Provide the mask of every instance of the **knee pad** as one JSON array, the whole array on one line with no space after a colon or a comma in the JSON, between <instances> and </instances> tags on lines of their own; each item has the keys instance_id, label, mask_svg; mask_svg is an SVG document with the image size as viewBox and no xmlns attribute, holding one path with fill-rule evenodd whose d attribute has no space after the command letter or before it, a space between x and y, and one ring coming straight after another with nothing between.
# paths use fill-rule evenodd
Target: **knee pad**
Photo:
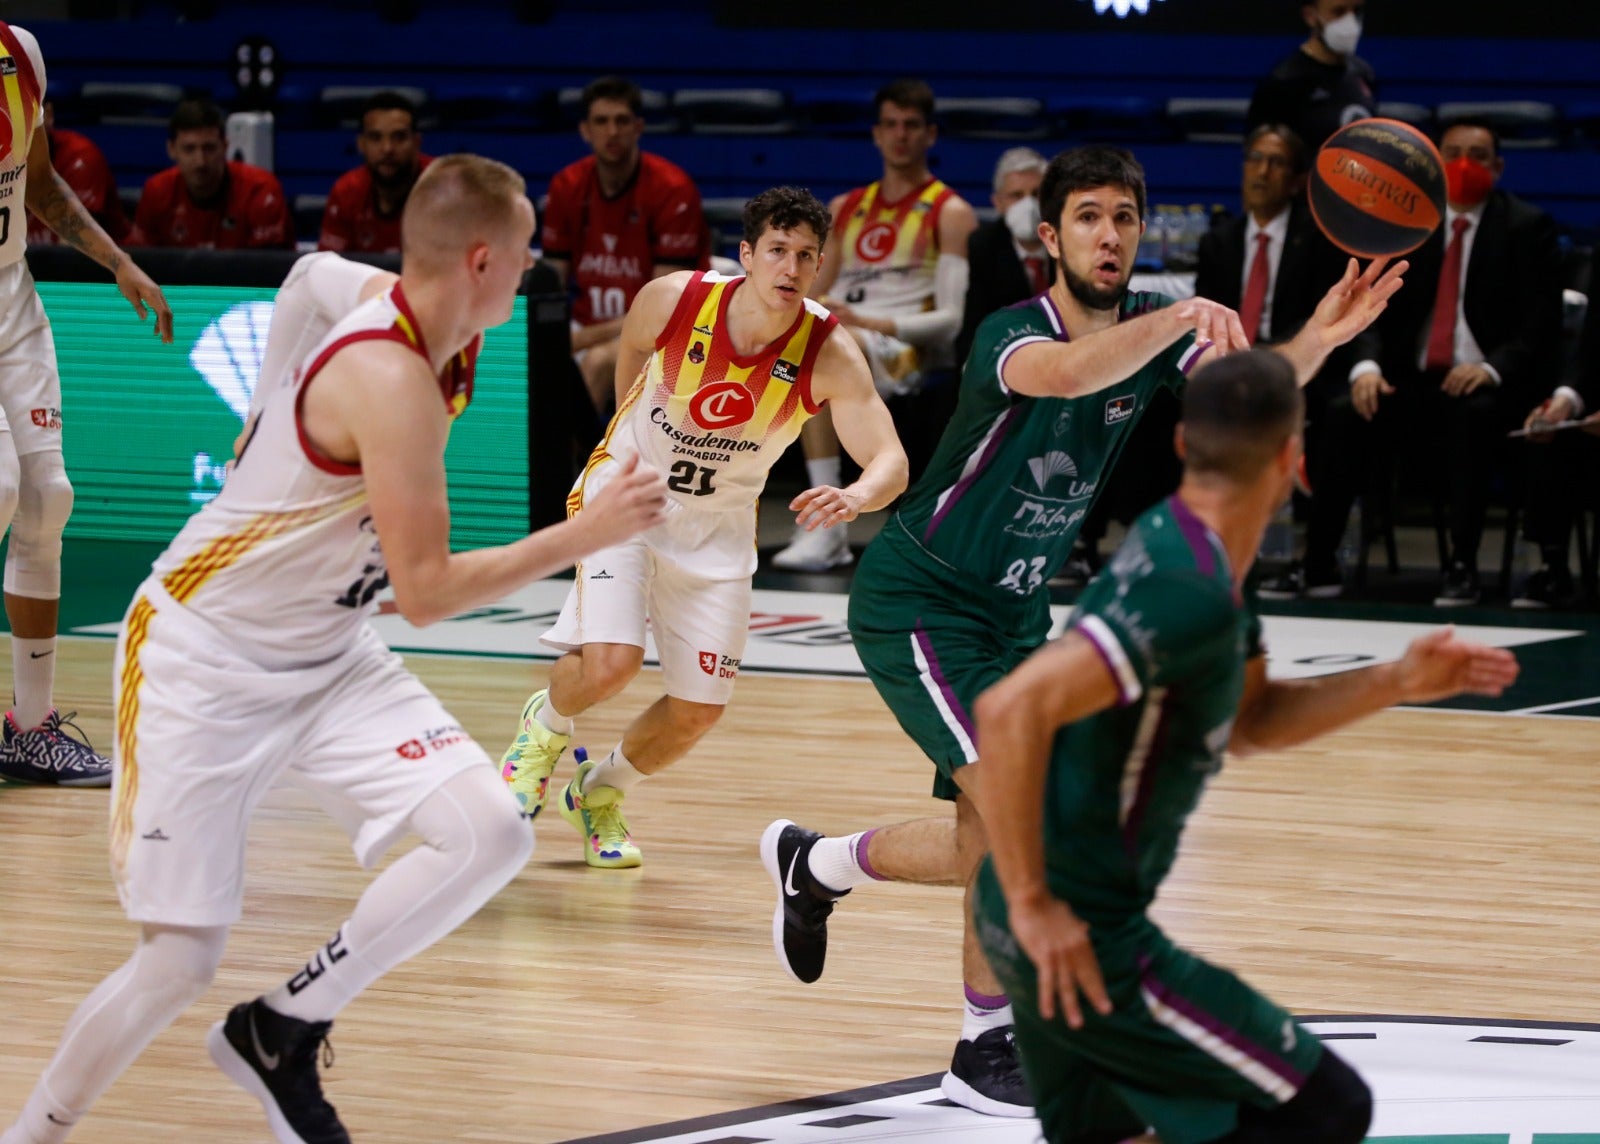
<instances>
[{"instance_id":1,"label":"knee pad","mask_svg":"<svg viewBox=\"0 0 1600 1144\"><path fill-rule=\"evenodd\" d=\"M1360 1144L1365 1138L1372 1118L1372 1099L1369 1087L1353 1069L1332 1051L1325 1051L1321 1061L1293 1099L1273 1110L1247 1109L1241 1116L1238 1130L1218 1144L1273 1144L1291 1139L1299 1144Z\"/></svg>"},{"instance_id":2,"label":"knee pad","mask_svg":"<svg viewBox=\"0 0 1600 1144\"><path fill-rule=\"evenodd\" d=\"M412 816L412 826L428 845L444 852L467 856L471 866L466 872L467 880L506 883L524 866L533 853L534 839L531 824L523 818L516 800L494 769L473 767L453 777L423 803Z\"/></svg>"},{"instance_id":3,"label":"knee pad","mask_svg":"<svg viewBox=\"0 0 1600 1144\"><path fill-rule=\"evenodd\" d=\"M4 575L4 588L7 593L35 599L57 599L60 593L60 563L63 532L73 506L74 492L66 474L61 451L51 449L20 457L16 511L12 519L10 546Z\"/></svg>"},{"instance_id":4,"label":"knee pad","mask_svg":"<svg viewBox=\"0 0 1600 1144\"><path fill-rule=\"evenodd\" d=\"M139 945L135 972L141 992L177 1007L186 1006L199 998L210 986L226 946L227 927L167 928L149 930Z\"/></svg>"}]
</instances>

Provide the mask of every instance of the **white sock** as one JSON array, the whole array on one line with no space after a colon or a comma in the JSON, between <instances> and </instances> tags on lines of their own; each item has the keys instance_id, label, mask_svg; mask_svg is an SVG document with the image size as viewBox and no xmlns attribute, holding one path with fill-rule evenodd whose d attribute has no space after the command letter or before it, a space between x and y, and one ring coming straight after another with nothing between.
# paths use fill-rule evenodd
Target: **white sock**
<instances>
[{"instance_id":1,"label":"white sock","mask_svg":"<svg viewBox=\"0 0 1600 1144\"><path fill-rule=\"evenodd\" d=\"M1011 1005L1005 995L986 995L979 993L968 986L964 986L964 1004L961 1040L974 1040L979 1036L994 1029L1006 1027L1014 1023Z\"/></svg>"},{"instance_id":2,"label":"white sock","mask_svg":"<svg viewBox=\"0 0 1600 1144\"><path fill-rule=\"evenodd\" d=\"M623 753L620 743L588 773L583 784L583 791L587 792L597 786L607 786L624 792L647 776L636 769Z\"/></svg>"},{"instance_id":3,"label":"white sock","mask_svg":"<svg viewBox=\"0 0 1600 1144\"><path fill-rule=\"evenodd\" d=\"M557 710L549 693L547 692L545 701L535 715L535 719L548 730L558 734L571 736L575 729L575 723L572 717L562 714Z\"/></svg>"},{"instance_id":4,"label":"white sock","mask_svg":"<svg viewBox=\"0 0 1600 1144\"><path fill-rule=\"evenodd\" d=\"M841 460L838 454L830 457L811 459L807 459L806 466L808 481L812 487L826 485L839 488L841 480Z\"/></svg>"},{"instance_id":5,"label":"white sock","mask_svg":"<svg viewBox=\"0 0 1600 1144\"><path fill-rule=\"evenodd\" d=\"M808 867L811 873L823 886L841 893L873 881L884 880L884 876L873 870L867 856L869 841L875 829L844 837L829 837L819 840L811 849L808 859Z\"/></svg>"},{"instance_id":6,"label":"white sock","mask_svg":"<svg viewBox=\"0 0 1600 1144\"><path fill-rule=\"evenodd\" d=\"M11 642L13 657L13 684L15 696L13 714L19 729L30 730L43 722L53 706L52 694L56 662L56 638L28 639L13 637Z\"/></svg>"},{"instance_id":7,"label":"white sock","mask_svg":"<svg viewBox=\"0 0 1600 1144\"><path fill-rule=\"evenodd\" d=\"M408 822L423 842L387 868L364 891L348 921L299 973L263 998L268 1007L284 1015L311 1022L332 1021L347 1003L379 977L455 930L521 870L533 848L531 829L505 800L506 788L493 768L475 767L457 774L421 803Z\"/></svg>"}]
</instances>

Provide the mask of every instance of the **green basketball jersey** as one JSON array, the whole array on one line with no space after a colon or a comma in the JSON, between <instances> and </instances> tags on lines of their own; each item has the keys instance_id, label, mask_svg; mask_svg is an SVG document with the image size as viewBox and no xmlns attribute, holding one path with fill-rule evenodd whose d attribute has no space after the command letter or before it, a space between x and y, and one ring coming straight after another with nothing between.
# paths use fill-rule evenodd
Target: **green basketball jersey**
<instances>
[{"instance_id":1,"label":"green basketball jersey","mask_svg":"<svg viewBox=\"0 0 1600 1144\"><path fill-rule=\"evenodd\" d=\"M1093 394L1071 398L1033 398L1011 392L1003 383L1004 364L1014 351L1030 343L1069 340L1060 316L1048 294L993 313L979 325L963 374L957 407L926 471L907 494L898 514L907 534L935 559L1019 597L1034 593L1063 564L1087 514L1139 418L1159 386L1180 389L1187 369L1198 355L1192 334L1182 337L1127 380ZM1131 291L1122 302L1122 320L1172 305L1172 299L1158 294Z\"/></svg>"},{"instance_id":2,"label":"green basketball jersey","mask_svg":"<svg viewBox=\"0 0 1600 1144\"><path fill-rule=\"evenodd\" d=\"M1114 557L1084 591L1068 625L1091 641L1114 673L1121 695L1120 704L1062 729L1055 740L1047 784L1045 818L1047 868L1053 890L1092 919L1143 912L1173 862L1184 823L1196 805L1208 777L1220 769L1244 685L1246 661L1261 651L1259 618L1234 589L1233 574L1220 541L1175 495L1141 515Z\"/></svg>"}]
</instances>

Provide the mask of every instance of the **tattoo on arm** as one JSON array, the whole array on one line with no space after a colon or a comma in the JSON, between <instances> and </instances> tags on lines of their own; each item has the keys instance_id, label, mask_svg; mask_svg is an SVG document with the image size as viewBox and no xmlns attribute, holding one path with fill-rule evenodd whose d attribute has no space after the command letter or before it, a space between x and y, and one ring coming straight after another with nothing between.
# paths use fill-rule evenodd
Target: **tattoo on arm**
<instances>
[{"instance_id":1,"label":"tattoo on arm","mask_svg":"<svg viewBox=\"0 0 1600 1144\"><path fill-rule=\"evenodd\" d=\"M123 256L119 248L111 241L58 173L52 171L50 179L32 197L36 200L29 206L62 241L89 256L115 274L120 268Z\"/></svg>"}]
</instances>

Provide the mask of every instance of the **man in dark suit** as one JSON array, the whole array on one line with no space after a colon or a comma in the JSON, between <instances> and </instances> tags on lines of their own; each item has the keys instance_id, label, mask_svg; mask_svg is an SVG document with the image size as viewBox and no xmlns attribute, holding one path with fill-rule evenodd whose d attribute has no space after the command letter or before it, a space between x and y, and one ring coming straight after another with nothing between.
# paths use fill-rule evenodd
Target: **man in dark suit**
<instances>
[{"instance_id":1,"label":"man in dark suit","mask_svg":"<svg viewBox=\"0 0 1600 1144\"><path fill-rule=\"evenodd\" d=\"M1439 143L1446 170L1448 206L1442 227L1412 255L1407 288L1397 294L1379 323L1382 358L1355 367L1351 395L1358 416L1376 422L1382 435L1395 442L1397 419L1433 450L1429 466L1449 511L1450 551L1436 606L1469 606L1480 599L1477 552L1484 525L1491 468L1506 434L1549 387L1559 364L1562 305L1561 265L1556 224L1548 214L1495 186L1504 168L1496 132L1486 123L1461 120L1446 126Z\"/></svg>"},{"instance_id":2,"label":"man in dark suit","mask_svg":"<svg viewBox=\"0 0 1600 1144\"><path fill-rule=\"evenodd\" d=\"M1524 418L1524 428L1528 430L1523 525L1524 538L1540 547L1541 567L1528 576L1515 595L1513 605L1519 608L1567 608L1577 603L1580 593L1569 566L1569 545L1574 521L1586 498L1592 503L1600 484L1600 297L1590 299L1571 384L1560 385ZM1579 420L1580 429L1540 432L1543 426Z\"/></svg>"},{"instance_id":3,"label":"man in dark suit","mask_svg":"<svg viewBox=\"0 0 1600 1144\"><path fill-rule=\"evenodd\" d=\"M1245 142L1241 188L1243 212L1215 225L1200 242L1195 293L1239 311L1248 338L1262 344L1285 341L1298 331L1346 266L1346 258L1317 230L1303 195L1310 154L1296 133L1284 124L1262 124L1251 131ZM1259 594L1271 599L1338 596L1343 588L1335 553L1357 488L1361 472L1328 448L1318 434L1331 406L1349 405L1349 364L1373 352L1375 343L1363 335L1359 351L1341 350L1306 388L1307 412L1306 462L1314 495L1310 504L1306 558L1262 583Z\"/></svg>"},{"instance_id":4,"label":"man in dark suit","mask_svg":"<svg viewBox=\"0 0 1600 1144\"><path fill-rule=\"evenodd\" d=\"M990 313L1045 291L1053 275L1053 267L1037 231L1040 220L1038 192L1047 163L1040 153L1024 146L1006 150L995 165L991 201L998 217L979 226L968 239L969 278L962 324L955 342L957 364L965 363L978 324Z\"/></svg>"}]
</instances>

